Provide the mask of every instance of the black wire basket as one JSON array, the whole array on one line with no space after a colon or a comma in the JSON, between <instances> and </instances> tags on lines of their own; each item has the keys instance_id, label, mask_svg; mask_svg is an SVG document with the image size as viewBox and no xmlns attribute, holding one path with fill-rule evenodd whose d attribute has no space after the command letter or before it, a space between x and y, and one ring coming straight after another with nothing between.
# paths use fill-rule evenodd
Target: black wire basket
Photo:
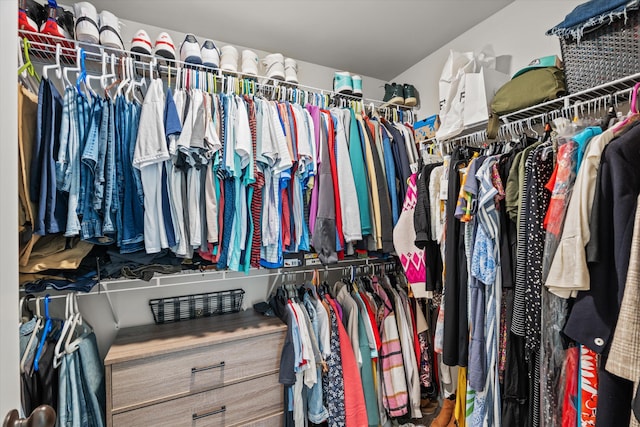
<instances>
[{"instance_id":1,"label":"black wire basket","mask_svg":"<svg viewBox=\"0 0 640 427\"><path fill-rule=\"evenodd\" d=\"M245 292L242 288L231 290L188 295L148 300L156 324L161 324L213 316L238 312L241 310L243 298Z\"/></svg>"},{"instance_id":2,"label":"black wire basket","mask_svg":"<svg viewBox=\"0 0 640 427\"><path fill-rule=\"evenodd\" d=\"M568 92L575 93L584 90L640 72L640 10L629 10L625 17L619 18L608 24L603 25L592 31L585 32L579 42L571 37L564 38L560 36L560 42Z\"/></svg>"}]
</instances>

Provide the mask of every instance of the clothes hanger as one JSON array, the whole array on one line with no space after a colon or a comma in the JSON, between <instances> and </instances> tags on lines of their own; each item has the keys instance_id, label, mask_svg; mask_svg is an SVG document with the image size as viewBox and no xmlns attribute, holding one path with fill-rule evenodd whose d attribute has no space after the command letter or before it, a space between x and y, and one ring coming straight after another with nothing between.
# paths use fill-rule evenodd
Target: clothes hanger
<instances>
[{"instance_id":1,"label":"clothes hanger","mask_svg":"<svg viewBox=\"0 0 640 427\"><path fill-rule=\"evenodd\" d=\"M29 308L28 304L30 300L35 299L35 296L31 294L27 294L27 295L21 298L19 303L20 313L19 321L22 324L26 323L35 317L34 312Z\"/></svg>"},{"instance_id":2,"label":"clothes hanger","mask_svg":"<svg viewBox=\"0 0 640 427\"><path fill-rule=\"evenodd\" d=\"M138 104L142 104L142 100L138 96L134 89L142 87L143 85L146 86L146 79L143 68L143 75L141 81L136 81L135 77L134 62L133 58L129 57L127 59L127 65L129 73L131 77L128 84L127 91L125 94L126 97L133 101L135 100Z\"/></svg>"},{"instance_id":3,"label":"clothes hanger","mask_svg":"<svg viewBox=\"0 0 640 427\"><path fill-rule=\"evenodd\" d=\"M38 332L42 329L43 325L43 319L40 308L41 297L37 297L35 300L35 310L36 323L32 332L29 339L22 357L20 361L20 372L26 372L26 364L28 356L33 345L36 341L37 336Z\"/></svg>"},{"instance_id":4,"label":"clothes hanger","mask_svg":"<svg viewBox=\"0 0 640 427\"><path fill-rule=\"evenodd\" d=\"M618 134L625 129L625 128L630 122L629 118L638 115L638 92L640 89L640 81L634 85L631 95L630 108L630 116L625 119L613 128L614 134Z\"/></svg>"},{"instance_id":5,"label":"clothes hanger","mask_svg":"<svg viewBox=\"0 0 640 427\"><path fill-rule=\"evenodd\" d=\"M81 313L79 309L77 297L77 293L74 292L72 297L73 309L75 311L75 315L68 335L65 342L65 353L70 354L77 350L81 341L85 338L91 333L91 329L88 324L84 321ZM82 330L72 342L71 339L76 330L77 326L82 326Z\"/></svg>"},{"instance_id":6,"label":"clothes hanger","mask_svg":"<svg viewBox=\"0 0 640 427\"><path fill-rule=\"evenodd\" d=\"M49 312L50 296L46 295L44 299L45 323L44 327L36 353L34 360L34 370L39 372L39 362L43 351L47 336L52 330L52 320Z\"/></svg>"},{"instance_id":7,"label":"clothes hanger","mask_svg":"<svg viewBox=\"0 0 640 427\"><path fill-rule=\"evenodd\" d=\"M62 79L62 69L60 60L61 50L61 44L56 42L55 64L43 66L42 71L42 76L46 79L48 79L48 71L55 70L55 74L58 79Z\"/></svg>"},{"instance_id":8,"label":"clothes hanger","mask_svg":"<svg viewBox=\"0 0 640 427\"><path fill-rule=\"evenodd\" d=\"M106 54L103 49L101 49L102 55L102 70L101 74L97 75L87 75L85 81L86 85L91 89L91 93L95 95L96 93L91 84L91 82L95 81L99 81L101 89L104 90L105 86L104 79L107 74L106 69L106 62L107 58Z\"/></svg>"},{"instance_id":9,"label":"clothes hanger","mask_svg":"<svg viewBox=\"0 0 640 427\"><path fill-rule=\"evenodd\" d=\"M120 59L120 63L122 67L122 74L123 78L122 78L120 83L117 88L116 93L116 97L123 95L123 91L125 87L130 83L131 77L129 73L128 61L128 57L124 57Z\"/></svg>"},{"instance_id":10,"label":"clothes hanger","mask_svg":"<svg viewBox=\"0 0 640 427\"><path fill-rule=\"evenodd\" d=\"M115 64L116 61L115 54L111 53L111 68L110 73L106 73L107 65L107 61L108 57L106 53L102 50L102 73L100 81L101 83L101 87L106 94L108 86L107 83L108 79L116 79Z\"/></svg>"},{"instance_id":11,"label":"clothes hanger","mask_svg":"<svg viewBox=\"0 0 640 427\"><path fill-rule=\"evenodd\" d=\"M36 72L32 62L30 58L29 51L30 47L31 47L30 43L26 37L22 41L23 52L24 58L24 63L18 70L18 74L23 75L23 77L27 77L22 73L26 72L30 76L35 78L38 82L40 81L39 77Z\"/></svg>"},{"instance_id":12,"label":"clothes hanger","mask_svg":"<svg viewBox=\"0 0 640 427\"><path fill-rule=\"evenodd\" d=\"M66 295L65 302L65 317L63 322L63 326L55 346L54 353L53 364L54 368L58 368L61 364L63 357L64 359L65 352L63 346L64 341L66 337L70 330L73 320L74 316L71 299L73 294L70 293Z\"/></svg>"}]
</instances>

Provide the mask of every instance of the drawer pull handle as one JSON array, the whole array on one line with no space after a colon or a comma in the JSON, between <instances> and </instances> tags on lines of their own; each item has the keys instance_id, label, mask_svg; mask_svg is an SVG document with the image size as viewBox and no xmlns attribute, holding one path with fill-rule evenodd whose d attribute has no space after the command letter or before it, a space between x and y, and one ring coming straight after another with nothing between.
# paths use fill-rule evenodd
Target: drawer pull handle
<instances>
[{"instance_id":1,"label":"drawer pull handle","mask_svg":"<svg viewBox=\"0 0 640 427\"><path fill-rule=\"evenodd\" d=\"M199 368L195 368L195 367L191 369L192 374L199 372L210 370L212 369L223 368L225 367L225 362L223 361L218 364L213 365L205 367Z\"/></svg>"},{"instance_id":2,"label":"drawer pull handle","mask_svg":"<svg viewBox=\"0 0 640 427\"><path fill-rule=\"evenodd\" d=\"M222 406L220 409L214 410L213 411L201 414L195 414L197 413L192 414L192 419L195 420L201 419L207 417L218 414L223 413L226 411L226 406Z\"/></svg>"}]
</instances>

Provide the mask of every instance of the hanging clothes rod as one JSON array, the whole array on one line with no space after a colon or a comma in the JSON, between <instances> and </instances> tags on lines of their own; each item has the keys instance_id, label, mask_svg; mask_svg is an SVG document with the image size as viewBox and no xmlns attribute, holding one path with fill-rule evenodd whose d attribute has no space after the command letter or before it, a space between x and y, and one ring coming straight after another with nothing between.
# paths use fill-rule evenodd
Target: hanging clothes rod
<instances>
[{"instance_id":1,"label":"hanging clothes rod","mask_svg":"<svg viewBox=\"0 0 640 427\"><path fill-rule=\"evenodd\" d=\"M106 53L110 65L112 53L115 57L118 65L121 58L129 57L134 58L134 65L137 70L148 70L150 61L155 58L158 62L157 68L161 73L170 74L175 77L178 68L185 70L196 70L214 74L223 79L229 76L256 81L258 85L279 88L295 88L325 96L372 105L379 109L396 109L400 111L412 111L412 107L388 103L384 101L344 94L325 89L305 85L298 83L291 83L263 76L252 76L237 72L224 71L220 69L203 65L188 63L178 60L170 60L160 57L83 42L21 30L17 31L21 39L27 38L31 44L30 52L34 58L44 62L55 60L56 45L61 45L61 60L65 65L74 64L77 56L77 49L81 48L85 51L87 63L102 63L102 52Z\"/></svg>"}]
</instances>

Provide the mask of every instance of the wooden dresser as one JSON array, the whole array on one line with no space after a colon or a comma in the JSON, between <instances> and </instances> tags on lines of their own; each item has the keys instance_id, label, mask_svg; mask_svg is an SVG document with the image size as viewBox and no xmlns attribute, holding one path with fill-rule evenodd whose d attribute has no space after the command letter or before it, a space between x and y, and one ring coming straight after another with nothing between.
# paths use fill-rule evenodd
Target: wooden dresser
<instances>
[{"instance_id":1,"label":"wooden dresser","mask_svg":"<svg viewBox=\"0 0 640 427\"><path fill-rule=\"evenodd\" d=\"M283 388L278 382L279 361L287 327L278 319L261 316L251 311L161 325L150 325L121 329L105 360L105 371L107 403L106 411L107 427L151 426L247 426L262 427L283 425Z\"/></svg>"}]
</instances>

